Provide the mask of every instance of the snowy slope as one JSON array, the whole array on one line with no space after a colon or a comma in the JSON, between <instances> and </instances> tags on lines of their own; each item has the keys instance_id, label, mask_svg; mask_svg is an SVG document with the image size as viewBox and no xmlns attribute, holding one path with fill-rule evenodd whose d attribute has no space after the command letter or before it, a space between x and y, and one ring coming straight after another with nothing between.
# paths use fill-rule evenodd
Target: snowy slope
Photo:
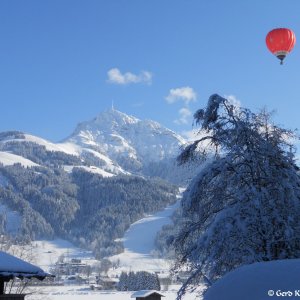
<instances>
[{"instance_id":1,"label":"snowy slope","mask_svg":"<svg viewBox=\"0 0 300 300\"><path fill-rule=\"evenodd\" d=\"M56 151L63 152L67 154L74 155L78 155L80 151L76 145L68 144L62 144L58 143L56 144L46 140L39 137L28 134L24 134L25 137L23 141L33 142L40 145L45 146L45 148L49 151Z\"/></svg>"},{"instance_id":2,"label":"snowy slope","mask_svg":"<svg viewBox=\"0 0 300 300\"><path fill-rule=\"evenodd\" d=\"M132 253L136 253L142 255L151 255L151 252L155 250L154 242L156 235L161 228L165 225L170 223L170 218L174 212L179 206L179 200L178 202L153 215L151 215L136 222L131 225L129 229L126 233L124 238L124 242L125 252Z\"/></svg>"},{"instance_id":3,"label":"snowy slope","mask_svg":"<svg viewBox=\"0 0 300 300\"><path fill-rule=\"evenodd\" d=\"M238 268L235 270L227 274L213 285L207 292L204 297L204 300L255 300L263 300L276 298L300 299L300 259L292 259L290 260L281 260L277 261L256 263Z\"/></svg>"},{"instance_id":4,"label":"snowy slope","mask_svg":"<svg viewBox=\"0 0 300 300\"><path fill-rule=\"evenodd\" d=\"M5 132L1 134L4 135L5 133L5 137L1 138L0 139L0 144L4 144L12 142L20 142L18 143L30 142L43 146L49 151L55 151L64 152L67 154L74 155L78 155L78 150L75 145L61 144L56 144L39 137L30 134L18 132L15 135L14 132Z\"/></svg>"},{"instance_id":5,"label":"snowy slope","mask_svg":"<svg viewBox=\"0 0 300 300\"><path fill-rule=\"evenodd\" d=\"M96 173L109 177L115 174L129 174L118 165L117 165L108 157L90 149L86 149L80 146L70 142L60 143L56 144L39 137L24 133L18 132L4 132L0 134L0 163L7 165L11 165L15 163L21 163L24 167L31 166L37 166L37 164L26 158L19 155L20 147L27 149L27 152L31 153L30 147L32 147L29 143L40 146L49 152L55 152L77 157L82 164L73 165L73 167L80 167L89 172ZM67 165L66 170L68 171L72 171L72 166ZM91 157L97 166L91 165L90 161ZM9 149L9 151L5 150Z\"/></svg>"},{"instance_id":6,"label":"snowy slope","mask_svg":"<svg viewBox=\"0 0 300 300\"><path fill-rule=\"evenodd\" d=\"M12 165L18 163L20 163L22 166L27 167L37 166L39 165L35 163L30 160L27 159L22 157L23 156L16 155L12 153L1 151L0 152L0 163L1 163L5 166Z\"/></svg>"},{"instance_id":7,"label":"snowy slope","mask_svg":"<svg viewBox=\"0 0 300 300\"><path fill-rule=\"evenodd\" d=\"M152 272L157 272L168 273L171 263L171 261L155 257L154 252L155 248L154 241L159 230L165 225L172 223L170 218L179 205L180 201L179 199L175 204L169 206L163 210L156 213L157 214L150 215L132 224L125 234L122 240L124 244L124 252L109 258L112 261L120 260L120 268L117 272L124 271L139 271L146 270Z\"/></svg>"}]
</instances>

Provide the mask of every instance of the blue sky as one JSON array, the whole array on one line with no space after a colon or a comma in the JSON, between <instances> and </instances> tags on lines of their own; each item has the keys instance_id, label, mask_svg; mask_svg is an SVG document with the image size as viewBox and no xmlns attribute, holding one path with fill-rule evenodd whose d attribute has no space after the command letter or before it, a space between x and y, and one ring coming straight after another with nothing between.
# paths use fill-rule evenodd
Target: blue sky
<instances>
[{"instance_id":1,"label":"blue sky","mask_svg":"<svg viewBox=\"0 0 300 300\"><path fill-rule=\"evenodd\" d=\"M283 66L279 66L279 61L269 53L265 45L265 35L272 29L278 27L289 27L300 37L300 0L253 0L249 1L227 0L86 0L0 0L0 131L19 130L34 134L57 142L72 133L77 123L91 119L100 112L111 107L112 100L116 109L143 119L153 119L180 133L192 129L192 114L196 109L204 106L209 96L214 93L235 97L246 107L256 110L265 106L269 109L276 110L276 121L289 128L299 128L300 88L300 48L297 43L292 53L287 57Z\"/></svg>"}]
</instances>

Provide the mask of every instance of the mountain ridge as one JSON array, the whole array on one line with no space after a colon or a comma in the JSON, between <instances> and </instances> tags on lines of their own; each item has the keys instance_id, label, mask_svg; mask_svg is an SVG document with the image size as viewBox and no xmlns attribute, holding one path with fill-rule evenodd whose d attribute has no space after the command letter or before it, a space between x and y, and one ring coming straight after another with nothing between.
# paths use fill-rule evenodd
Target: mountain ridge
<instances>
[{"instance_id":1,"label":"mountain ridge","mask_svg":"<svg viewBox=\"0 0 300 300\"><path fill-rule=\"evenodd\" d=\"M0 151L22 156L26 159L33 160L33 164L44 164L27 155L23 156L20 148L41 147L47 152L62 152L68 155L78 157L77 162L74 166L78 167L82 166L89 167L91 172L95 172L102 173L106 176L122 174L138 174L143 175L150 165L153 169L153 163L173 161L179 153L180 149L186 142L180 135L163 126L157 122L150 120L141 120L112 108L100 113L91 120L82 122L78 124L70 135L58 143L53 143L42 138L26 133L14 131L0 133ZM67 172L72 171L71 165L67 162L64 166ZM0 154L0 162L4 162L4 158ZM16 162L23 162L19 158ZM33 152L29 150L26 152Z\"/></svg>"}]
</instances>

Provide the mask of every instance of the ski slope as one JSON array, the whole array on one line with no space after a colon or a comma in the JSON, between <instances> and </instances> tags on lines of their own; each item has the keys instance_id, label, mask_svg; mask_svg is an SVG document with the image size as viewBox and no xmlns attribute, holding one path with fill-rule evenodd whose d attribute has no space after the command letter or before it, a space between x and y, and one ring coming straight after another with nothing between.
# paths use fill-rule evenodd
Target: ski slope
<instances>
[{"instance_id":1,"label":"ski slope","mask_svg":"<svg viewBox=\"0 0 300 300\"><path fill-rule=\"evenodd\" d=\"M153 272L168 272L170 267L171 262L165 259L157 258L154 254L155 246L154 242L158 231L165 225L171 223L171 217L174 212L179 206L181 200L179 200L174 204L169 206L163 210L148 216L132 224L125 234L124 238L122 240L124 244L124 252L109 258L111 260L120 262L120 271L139 271L143 270Z\"/></svg>"},{"instance_id":2,"label":"ski slope","mask_svg":"<svg viewBox=\"0 0 300 300\"><path fill-rule=\"evenodd\" d=\"M125 252L136 253L142 255L151 255L151 253L155 248L154 242L157 234L165 224L166 225L171 222L170 218L174 212L179 206L179 200L176 203L153 215L150 215L145 218L138 221L132 224L129 229L126 233L124 239L124 244Z\"/></svg>"}]
</instances>

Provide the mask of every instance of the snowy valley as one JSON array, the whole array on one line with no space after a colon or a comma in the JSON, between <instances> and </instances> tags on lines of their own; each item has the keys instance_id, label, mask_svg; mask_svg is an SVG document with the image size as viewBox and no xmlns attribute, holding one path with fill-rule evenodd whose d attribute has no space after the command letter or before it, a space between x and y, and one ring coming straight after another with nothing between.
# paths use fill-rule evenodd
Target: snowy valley
<instances>
[{"instance_id":1,"label":"snowy valley","mask_svg":"<svg viewBox=\"0 0 300 300\"><path fill-rule=\"evenodd\" d=\"M166 300L175 300L177 291L180 286L179 282L174 280L167 281L166 279L170 278L170 268L173 262L167 259L159 258L154 254L155 246L155 238L157 233L163 226L172 222L170 218L174 211L178 206L181 198L179 197L177 203L172 205L157 213L148 216L132 224L125 234L123 239L124 245L124 252L118 255L109 258L114 267L109 269L104 277L113 281L118 282L121 272L140 271L146 271L158 274L161 281L161 292L165 297ZM47 295L47 299L61 300L73 298L77 300L92 299L114 300L122 300L131 299L132 291L116 291L115 288L110 291L104 288L100 288L96 282L99 273L92 271L90 275L85 273L70 275L60 276L60 281L53 285L40 287L31 287L30 289L34 294L27 299L39 299L40 295ZM62 239L56 239L52 241L34 241L32 250L34 259L33 262L41 267L46 271L51 272L59 262L71 265L80 264L92 267L99 266L100 261L97 261L91 252L81 248L76 247L72 244ZM191 294L185 299L190 300L195 299L196 294ZM80 275L83 276L81 285L75 278Z\"/></svg>"}]
</instances>

